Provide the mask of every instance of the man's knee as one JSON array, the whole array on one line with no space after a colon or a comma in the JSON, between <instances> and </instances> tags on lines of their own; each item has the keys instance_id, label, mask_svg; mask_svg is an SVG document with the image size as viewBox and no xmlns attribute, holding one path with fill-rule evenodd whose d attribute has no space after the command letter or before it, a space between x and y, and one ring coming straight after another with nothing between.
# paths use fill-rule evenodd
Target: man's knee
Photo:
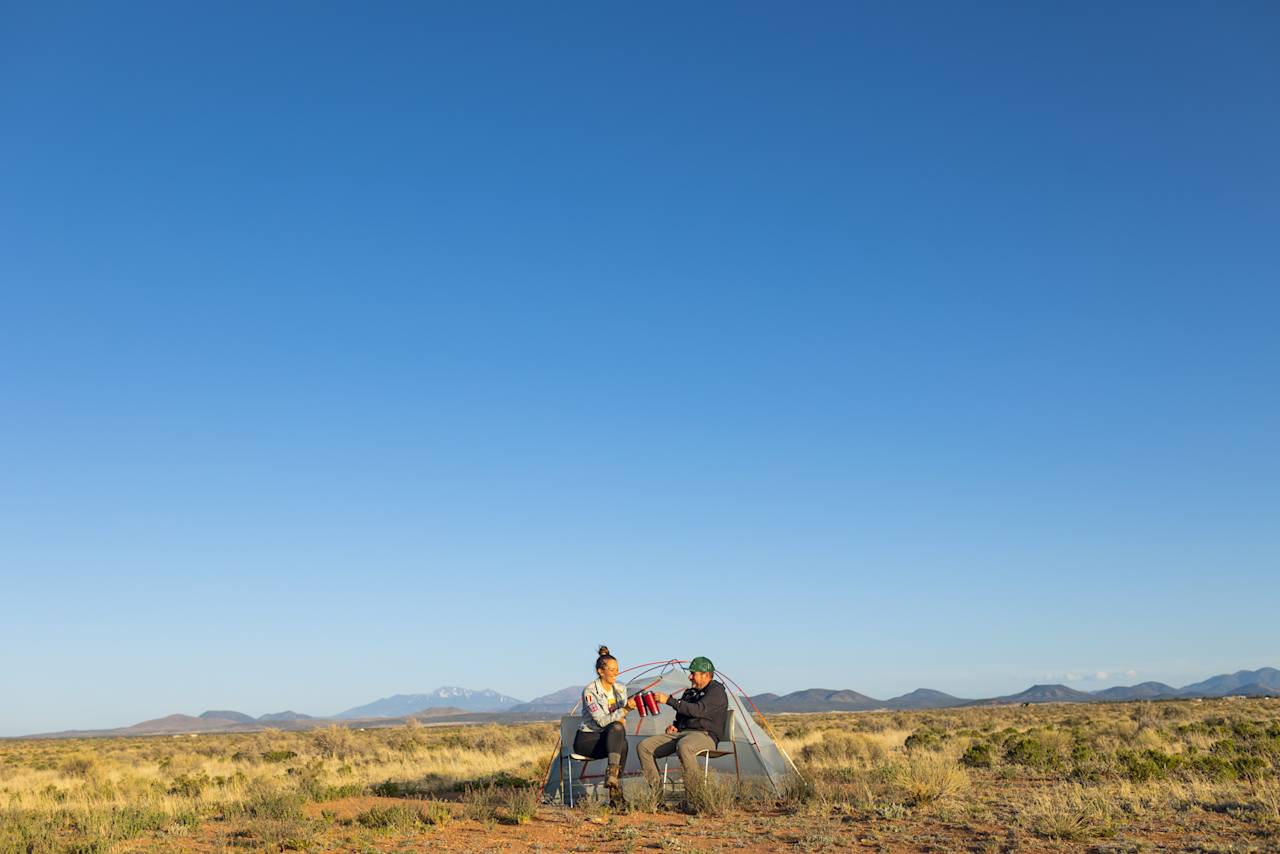
<instances>
[{"instance_id":1,"label":"man's knee","mask_svg":"<svg viewBox=\"0 0 1280 854\"><path fill-rule=\"evenodd\" d=\"M694 735L692 734L681 739L678 745L678 752L682 761L687 763L695 759L699 752L716 748L711 738L701 733Z\"/></svg>"}]
</instances>

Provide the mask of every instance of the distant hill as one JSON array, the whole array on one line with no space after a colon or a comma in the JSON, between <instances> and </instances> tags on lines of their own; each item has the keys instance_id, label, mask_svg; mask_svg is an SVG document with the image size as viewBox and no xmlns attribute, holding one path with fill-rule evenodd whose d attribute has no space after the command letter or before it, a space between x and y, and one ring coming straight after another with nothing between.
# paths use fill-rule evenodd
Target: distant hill
<instances>
[{"instance_id":1,"label":"distant hill","mask_svg":"<svg viewBox=\"0 0 1280 854\"><path fill-rule=\"evenodd\" d=\"M216 731L223 730L237 722L222 719L198 717L182 714L173 714L166 717L144 721L121 729L122 734L159 734Z\"/></svg>"},{"instance_id":2,"label":"distant hill","mask_svg":"<svg viewBox=\"0 0 1280 854\"><path fill-rule=\"evenodd\" d=\"M317 717L295 712L291 710L288 710L276 713L265 714L256 719L257 722L307 721L318 720L322 719Z\"/></svg>"},{"instance_id":3,"label":"distant hill","mask_svg":"<svg viewBox=\"0 0 1280 854\"><path fill-rule=\"evenodd\" d=\"M207 719L214 719L232 721L238 723L254 723L256 719L246 714L235 711L205 711L199 715L200 718Z\"/></svg>"},{"instance_id":4,"label":"distant hill","mask_svg":"<svg viewBox=\"0 0 1280 854\"><path fill-rule=\"evenodd\" d=\"M1178 695L1178 689L1161 682L1148 681L1132 686L1118 686L1091 692L1093 697L1100 700L1113 701L1123 701L1144 700L1162 698L1171 698Z\"/></svg>"},{"instance_id":5,"label":"distant hill","mask_svg":"<svg viewBox=\"0 0 1280 854\"><path fill-rule=\"evenodd\" d=\"M1280 690L1280 669L1265 667L1254 671L1242 670L1235 673L1218 675L1197 683L1185 686L1177 692L1185 696L1221 696L1239 693L1243 687L1251 685Z\"/></svg>"},{"instance_id":6,"label":"distant hill","mask_svg":"<svg viewBox=\"0 0 1280 854\"><path fill-rule=\"evenodd\" d=\"M900 696L889 699L884 703L885 707L898 710L945 708L965 705L972 702L971 700L958 698L937 690L921 688Z\"/></svg>"},{"instance_id":7,"label":"distant hill","mask_svg":"<svg viewBox=\"0 0 1280 854\"><path fill-rule=\"evenodd\" d=\"M347 726L380 727L404 725L410 717L441 723L494 723L552 719L569 711L579 699L580 686L569 686L525 703L491 690L480 691L446 686L428 694L398 695L351 709L334 718L317 717L288 710L253 718L239 711L211 710L196 716L175 714L112 730L70 730L22 737L96 737L256 731L268 726L288 730L304 730L339 722ZM1162 682L1146 682L1131 686L1116 686L1092 692L1079 691L1060 684L1035 685L1021 693L970 701L924 687L884 701L850 690L808 689L787 694L761 693L750 698L765 713L933 709L960 706L1062 702L1117 702L1235 696L1280 697L1280 669L1268 667L1220 675L1177 689Z\"/></svg>"},{"instance_id":8,"label":"distant hill","mask_svg":"<svg viewBox=\"0 0 1280 854\"><path fill-rule=\"evenodd\" d=\"M807 689L780 696L771 694L762 694L751 697L752 701L761 712L772 713L795 712L836 711L858 711L884 707L884 702L851 690Z\"/></svg>"},{"instance_id":9,"label":"distant hill","mask_svg":"<svg viewBox=\"0 0 1280 854\"><path fill-rule=\"evenodd\" d=\"M400 717L415 714L425 709L446 706L462 709L469 712L503 712L521 704L521 701L488 689L478 691L459 687L445 686L427 694L395 695L344 711L334 716L341 719L384 717Z\"/></svg>"},{"instance_id":10,"label":"distant hill","mask_svg":"<svg viewBox=\"0 0 1280 854\"><path fill-rule=\"evenodd\" d=\"M1274 697L1280 697L1280 689L1273 688L1269 686L1256 683L1250 683L1250 684L1229 690L1218 696Z\"/></svg>"},{"instance_id":11,"label":"distant hill","mask_svg":"<svg viewBox=\"0 0 1280 854\"><path fill-rule=\"evenodd\" d=\"M568 686L557 691L533 699L528 702L515 705L508 710L513 713L545 713L568 714L575 704L580 701L583 686Z\"/></svg>"},{"instance_id":12,"label":"distant hill","mask_svg":"<svg viewBox=\"0 0 1280 854\"><path fill-rule=\"evenodd\" d=\"M973 701L970 705L988 705L1060 702L1088 702L1096 700L1093 695L1059 684L1037 684L1022 692L1016 694L982 700Z\"/></svg>"}]
</instances>

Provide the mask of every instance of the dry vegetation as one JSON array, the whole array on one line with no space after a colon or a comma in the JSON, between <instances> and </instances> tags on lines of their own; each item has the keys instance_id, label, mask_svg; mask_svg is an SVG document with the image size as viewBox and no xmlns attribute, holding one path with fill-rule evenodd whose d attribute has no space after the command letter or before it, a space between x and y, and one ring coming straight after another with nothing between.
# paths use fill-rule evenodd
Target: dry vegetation
<instances>
[{"instance_id":1,"label":"dry vegetation","mask_svg":"<svg viewBox=\"0 0 1280 854\"><path fill-rule=\"evenodd\" d=\"M1225 851L1280 850L1280 701L1221 701L979 708L922 712L779 716L771 722L804 774L782 796L723 778L692 788L665 812L651 812L657 793L633 792L633 810L620 814L594 803L573 811L538 805L538 785L556 739L553 725L373 729L127 739L0 741L0 852L251 851L392 851L413 850L596 851L829 850L929 851L1142 850Z\"/></svg>"}]
</instances>

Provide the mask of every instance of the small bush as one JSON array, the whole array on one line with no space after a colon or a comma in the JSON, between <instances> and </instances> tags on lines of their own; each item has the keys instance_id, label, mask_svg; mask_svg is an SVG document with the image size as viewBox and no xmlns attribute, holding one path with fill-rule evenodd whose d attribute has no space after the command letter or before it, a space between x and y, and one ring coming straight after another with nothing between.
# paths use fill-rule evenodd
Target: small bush
<instances>
[{"instance_id":1,"label":"small bush","mask_svg":"<svg viewBox=\"0 0 1280 854\"><path fill-rule=\"evenodd\" d=\"M290 750L271 750L265 751L260 754L263 761L271 763L278 763L287 761L296 758L298 754L294 751ZM240 756L243 754L237 754L234 756Z\"/></svg>"},{"instance_id":2,"label":"small bush","mask_svg":"<svg viewBox=\"0 0 1280 854\"><path fill-rule=\"evenodd\" d=\"M1042 769L1050 767L1054 764L1055 758L1041 741L1031 737L1021 737L1013 740L1007 745L1004 758L1009 763L1033 768Z\"/></svg>"},{"instance_id":3,"label":"small bush","mask_svg":"<svg viewBox=\"0 0 1280 854\"><path fill-rule=\"evenodd\" d=\"M265 784L259 782L251 785L248 796L240 807L246 815L255 818L278 820L292 820L301 817L301 809L304 799L300 793L275 789Z\"/></svg>"},{"instance_id":4,"label":"small bush","mask_svg":"<svg viewBox=\"0 0 1280 854\"><path fill-rule=\"evenodd\" d=\"M903 747L908 751L913 751L925 749L932 750L937 750L941 748L941 741L938 731L925 727L914 732L905 739Z\"/></svg>"},{"instance_id":5,"label":"small bush","mask_svg":"<svg viewBox=\"0 0 1280 854\"><path fill-rule=\"evenodd\" d=\"M69 758L62 763L58 769L63 776L85 778L91 776L97 768L97 760L92 756L78 755Z\"/></svg>"},{"instance_id":6,"label":"small bush","mask_svg":"<svg viewBox=\"0 0 1280 854\"><path fill-rule=\"evenodd\" d=\"M895 766L890 775L891 782L902 794L909 805L919 805L957 796L968 788L970 782L967 773L944 756L933 754L911 755L905 763Z\"/></svg>"},{"instance_id":7,"label":"small bush","mask_svg":"<svg viewBox=\"0 0 1280 854\"><path fill-rule=\"evenodd\" d=\"M466 818L482 822L487 822L495 820L497 816L497 809L495 801L495 792L492 786L468 786L464 788L463 799L463 813Z\"/></svg>"},{"instance_id":8,"label":"small bush","mask_svg":"<svg viewBox=\"0 0 1280 854\"><path fill-rule=\"evenodd\" d=\"M505 811L506 820L511 824L522 825L526 823L535 815L540 794L537 789L527 786L502 789L499 797Z\"/></svg>"},{"instance_id":9,"label":"small bush","mask_svg":"<svg viewBox=\"0 0 1280 854\"><path fill-rule=\"evenodd\" d=\"M349 729L338 724L333 724L327 727L319 728L310 732L312 744L317 753L326 758L346 759L350 755L355 752L356 742L355 734Z\"/></svg>"},{"instance_id":10,"label":"small bush","mask_svg":"<svg viewBox=\"0 0 1280 854\"><path fill-rule=\"evenodd\" d=\"M631 811L651 813L656 811L659 804L662 800L662 788L652 786L646 781L641 781L631 786L626 795L627 806Z\"/></svg>"},{"instance_id":11,"label":"small bush","mask_svg":"<svg viewBox=\"0 0 1280 854\"><path fill-rule=\"evenodd\" d=\"M1043 793L1037 794L1022 812L1019 821L1036 835L1050 839L1081 842L1092 838L1114 835L1115 810L1103 794L1074 785L1068 785Z\"/></svg>"},{"instance_id":12,"label":"small bush","mask_svg":"<svg viewBox=\"0 0 1280 854\"><path fill-rule=\"evenodd\" d=\"M1116 755L1125 777L1134 782L1141 782L1166 779L1182 762L1180 757L1155 750L1150 749L1142 751L1119 751Z\"/></svg>"},{"instance_id":13,"label":"small bush","mask_svg":"<svg viewBox=\"0 0 1280 854\"><path fill-rule=\"evenodd\" d=\"M695 775L686 781L685 804L688 811L698 815L709 816L719 816L724 814L733 806L736 796L736 779L723 774L712 773L705 780Z\"/></svg>"},{"instance_id":14,"label":"small bush","mask_svg":"<svg viewBox=\"0 0 1280 854\"><path fill-rule=\"evenodd\" d=\"M378 804L358 814L355 818L355 822L363 827L378 830L407 830L423 822L419 817L419 812L416 808L402 804L384 806Z\"/></svg>"},{"instance_id":15,"label":"small bush","mask_svg":"<svg viewBox=\"0 0 1280 854\"><path fill-rule=\"evenodd\" d=\"M423 803L419 808L419 817L422 822L431 826L442 827L449 823L452 819L452 814L448 806L441 801L431 800Z\"/></svg>"},{"instance_id":16,"label":"small bush","mask_svg":"<svg viewBox=\"0 0 1280 854\"><path fill-rule=\"evenodd\" d=\"M963 765L972 768L991 768L994 763L991 744L984 742L977 742L970 745L965 751L960 760Z\"/></svg>"},{"instance_id":17,"label":"small bush","mask_svg":"<svg viewBox=\"0 0 1280 854\"><path fill-rule=\"evenodd\" d=\"M168 790L168 794L192 798L197 798L208 787L214 783L206 773L188 775L180 775L174 778Z\"/></svg>"}]
</instances>

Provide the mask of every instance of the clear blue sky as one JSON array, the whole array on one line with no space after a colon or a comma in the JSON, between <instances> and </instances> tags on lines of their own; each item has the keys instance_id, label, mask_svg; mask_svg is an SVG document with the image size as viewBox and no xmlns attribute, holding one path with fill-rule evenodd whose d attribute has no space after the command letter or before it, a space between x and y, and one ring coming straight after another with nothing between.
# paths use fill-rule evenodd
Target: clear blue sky
<instances>
[{"instance_id":1,"label":"clear blue sky","mask_svg":"<svg viewBox=\"0 0 1280 854\"><path fill-rule=\"evenodd\" d=\"M1056 680L1087 688L1157 679L1183 684L1224 670L1280 664L1274 580L1280 568L1280 168L1280 6L1258 3L453 4L137 4L6 3L0 39L0 571L3 583L1 735L116 724L209 708L329 714L379 697L454 684L528 697L588 679L595 644L607 641L626 663L706 653L752 692L845 687L884 697L922 686L978 697Z\"/></svg>"}]
</instances>

